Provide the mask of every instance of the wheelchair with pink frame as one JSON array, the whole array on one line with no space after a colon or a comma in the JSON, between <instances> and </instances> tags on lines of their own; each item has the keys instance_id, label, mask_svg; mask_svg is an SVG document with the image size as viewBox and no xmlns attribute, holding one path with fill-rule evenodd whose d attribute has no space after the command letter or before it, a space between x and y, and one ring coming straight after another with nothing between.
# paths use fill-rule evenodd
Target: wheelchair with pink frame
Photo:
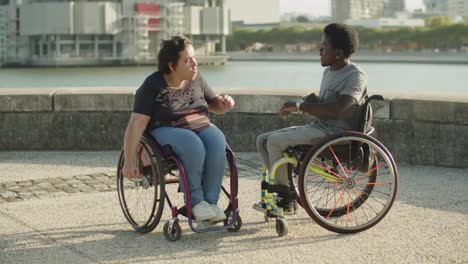
<instances>
[{"instance_id":1,"label":"wheelchair with pink frame","mask_svg":"<svg viewBox=\"0 0 468 264\"><path fill-rule=\"evenodd\" d=\"M266 223L272 218L276 219L276 230L279 237L288 234L288 225L283 208L278 205L278 200L285 199L286 203L294 202L293 214L298 208L297 204L304 208L310 217L321 226L331 231L344 234L361 232L372 227L382 220L391 208L396 196L399 178L396 164L391 154L385 146L372 136L374 129L371 125L372 117L372 109L370 104L371 100L384 100L381 95L373 95L364 101L359 131L344 131L330 135L313 145L301 145L288 148L284 153L284 157L273 164L270 173L264 167L261 189L261 204L264 209ZM288 174L289 186L275 184L275 173L279 166L288 166Z\"/></svg>"},{"instance_id":2,"label":"wheelchair with pink frame","mask_svg":"<svg viewBox=\"0 0 468 264\"><path fill-rule=\"evenodd\" d=\"M164 205L166 202L171 210L171 218L163 225L163 232L166 239L172 242L180 239L182 233L178 216L181 215L187 218L190 228L196 233L215 231L224 229L231 232L237 232L242 227L242 220L240 216L237 197L238 189L238 177L234 154L226 143L226 154L227 164L224 175L220 197L219 206L225 209L226 219L221 226L207 221L195 221L192 216L190 201L190 194L186 177L181 161L174 153L170 145L160 146L152 136L145 133L139 142L137 160L141 178L131 180L124 177L121 172L124 162L123 149L120 156L117 171L117 187L120 205L125 217L135 230L140 233L147 233L153 231L159 223L163 214ZM178 207L168 193L172 192L177 193L179 189L179 183L184 191L183 206Z\"/></svg>"}]
</instances>

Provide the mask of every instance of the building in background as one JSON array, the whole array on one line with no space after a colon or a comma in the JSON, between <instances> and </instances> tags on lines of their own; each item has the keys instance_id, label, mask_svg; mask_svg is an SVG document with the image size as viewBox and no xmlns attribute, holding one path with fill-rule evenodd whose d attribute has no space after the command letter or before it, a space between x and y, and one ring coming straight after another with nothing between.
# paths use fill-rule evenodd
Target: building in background
<instances>
[{"instance_id":1,"label":"building in background","mask_svg":"<svg viewBox=\"0 0 468 264\"><path fill-rule=\"evenodd\" d=\"M408 13L404 12L400 12L392 17L386 17L370 19L352 20L346 20L346 24L353 26L359 26L371 28L388 28L411 27L424 27L425 23L424 19L420 18L411 18Z\"/></svg>"},{"instance_id":2,"label":"building in background","mask_svg":"<svg viewBox=\"0 0 468 264\"><path fill-rule=\"evenodd\" d=\"M339 22L343 22L347 20L353 20L368 19L382 17L384 13L384 0L331 0L331 14L333 20Z\"/></svg>"},{"instance_id":3,"label":"building in background","mask_svg":"<svg viewBox=\"0 0 468 264\"><path fill-rule=\"evenodd\" d=\"M15 63L26 58L21 56L27 56L25 53L25 44L24 39L19 36L19 29L18 12L15 2L9 2L4 0L0 6L0 65L7 64L11 62Z\"/></svg>"},{"instance_id":4,"label":"building in background","mask_svg":"<svg viewBox=\"0 0 468 264\"><path fill-rule=\"evenodd\" d=\"M280 24L280 0L226 0L226 7L231 10L231 19L234 26L256 28L260 29L263 28L267 28L276 26Z\"/></svg>"},{"instance_id":5,"label":"building in background","mask_svg":"<svg viewBox=\"0 0 468 264\"><path fill-rule=\"evenodd\" d=\"M448 16L454 20L461 17L466 16L466 10L464 10L468 8L468 6L466 6L466 0L449 0L448 3Z\"/></svg>"},{"instance_id":6,"label":"building in background","mask_svg":"<svg viewBox=\"0 0 468 264\"><path fill-rule=\"evenodd\" d=\"M384 17L394 17L399 13L404 12L406 8L405 4L405 0L384 0Z\"/></svg>"},{"instance_id":7,"label":"building in background","mask_svg":"<svg viewBox=\"0 0 468 264\"><path fill-rule=\"evenodd\" d=\"M464 3L464 17L468 17L468 0L465 0Z\"/></svg>"},{"instance_id":8,"label":"building in background","mask_svg":"<svg viewBox=\"0 0 468 264\"><path fill-rule=\"evenodd\" d=\"M425 13L428 15L437 16L444 16L448 15L448 0L424 0Z\"/></svg>"},{"instance_id":9,"label":"building in background","mask_svg":"<svg viewBox=\"0 0 468 264\"><path fill-rule=\"evenodd\" d=\"M425 13L429 16L446 16L454 20L461 17L468 16L468 0L424 0Z\"/></svg>"},{"instance_id":10,"label":"building in background","mask_svg":"<svg viewBox=\"0 0 468 264\"><path fill-rule=\"evenodd\" d=\"M8 29L8 6L0 6L0 66L4 64L6 61L7 52L8 32L7 27Z\"/></svg>"},{"instance_id":11,"label":"building in background","mask_svg":"<svg viewBox=\"0 0 468 264\"><path fill-rule=\"evenodd\" d=\"M154 64L162 40L177 34L186 34L191 38L198 53L214 64L217 60L213 55L225 53L225 36L231 33L229 11L225 6L225 0L156 0L82 1L24 0L19 4L14 0L10 0L8 4L1 6L0 12L7 15L0 15L0 41L6 39L9 45L0 44L0 54L4 64L47 65L88 65L111 64ZM225 61L225 56L219 56L219 60Z\"/></svg>"}]
</instances>

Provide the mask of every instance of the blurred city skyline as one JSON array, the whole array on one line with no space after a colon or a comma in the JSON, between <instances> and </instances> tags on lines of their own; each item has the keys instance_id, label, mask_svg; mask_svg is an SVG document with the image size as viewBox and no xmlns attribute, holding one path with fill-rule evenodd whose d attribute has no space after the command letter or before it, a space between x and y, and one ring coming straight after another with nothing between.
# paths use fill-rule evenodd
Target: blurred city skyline
<instances>
[{"instance_id":1,"label":"blurred city skyline","mask_svg":"<svg viewBox=\"0 0 468 264\"><path fill-rule=\"evenodd\" d=\"M331 4L331 0L280 0L280 13L282 14L287 13L294 12L302 14L308 14L316 17L325 16L331 16L331 10L330 6ZM405 0L407 10L423 9L423 0Z\"/></svg>"}]
</instances>

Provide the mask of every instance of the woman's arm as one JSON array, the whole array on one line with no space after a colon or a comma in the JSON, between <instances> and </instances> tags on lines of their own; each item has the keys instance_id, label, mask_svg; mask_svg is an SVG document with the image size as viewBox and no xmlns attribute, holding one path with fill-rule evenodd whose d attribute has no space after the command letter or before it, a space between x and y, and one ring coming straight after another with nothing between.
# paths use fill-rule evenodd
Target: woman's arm
<instances>
[{"instance_id":1,"label":"woman's arm","mask_svg":"<svg viewBox=\"0 0 468 264\"><path fill-rule=\"evenodd\" d=\"M222 94L217 96L209 103L208 107L209 111L214 113L217 114L223 114L230 110L234 107L235 103L235 102L231 96Z\"/></svg>"},{"instance_id":2,"label":"woman's arm","mask_svg":"<svg viewBox=\"0 0 468 264\"><path fill-rule=\"evenodd\" d=\"M127 127L125 132L124 143L124 165L122 171L123 176L129 178L134 178L139 176L139 171L137 167L136 160L137 147L145 129L151 118L150 116L145 115L136 113L132 113Z\"/></svg>"}]
</instances>

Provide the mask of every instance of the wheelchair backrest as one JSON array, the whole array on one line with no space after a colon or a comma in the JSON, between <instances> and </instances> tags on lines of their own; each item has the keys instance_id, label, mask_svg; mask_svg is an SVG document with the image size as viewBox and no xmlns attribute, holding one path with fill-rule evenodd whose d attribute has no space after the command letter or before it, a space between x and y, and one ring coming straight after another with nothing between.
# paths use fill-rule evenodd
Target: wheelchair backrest
<instances>
[{"instance_id":1,"label":"wheelchair backrest","mask_svg":"<svg viewBox=\"0 0 468 264\"><path fill-rule=\"evenodd\" d=\"M358 132L366 133L366 132L371 130L372 129L373 109L372 111L371 101L374 100L384 100L383 96L379 95L373 95L369 97L367 97L365 101L361 107L361 115L360 120L358 126Z\"/></svg>"}]
</instances>

